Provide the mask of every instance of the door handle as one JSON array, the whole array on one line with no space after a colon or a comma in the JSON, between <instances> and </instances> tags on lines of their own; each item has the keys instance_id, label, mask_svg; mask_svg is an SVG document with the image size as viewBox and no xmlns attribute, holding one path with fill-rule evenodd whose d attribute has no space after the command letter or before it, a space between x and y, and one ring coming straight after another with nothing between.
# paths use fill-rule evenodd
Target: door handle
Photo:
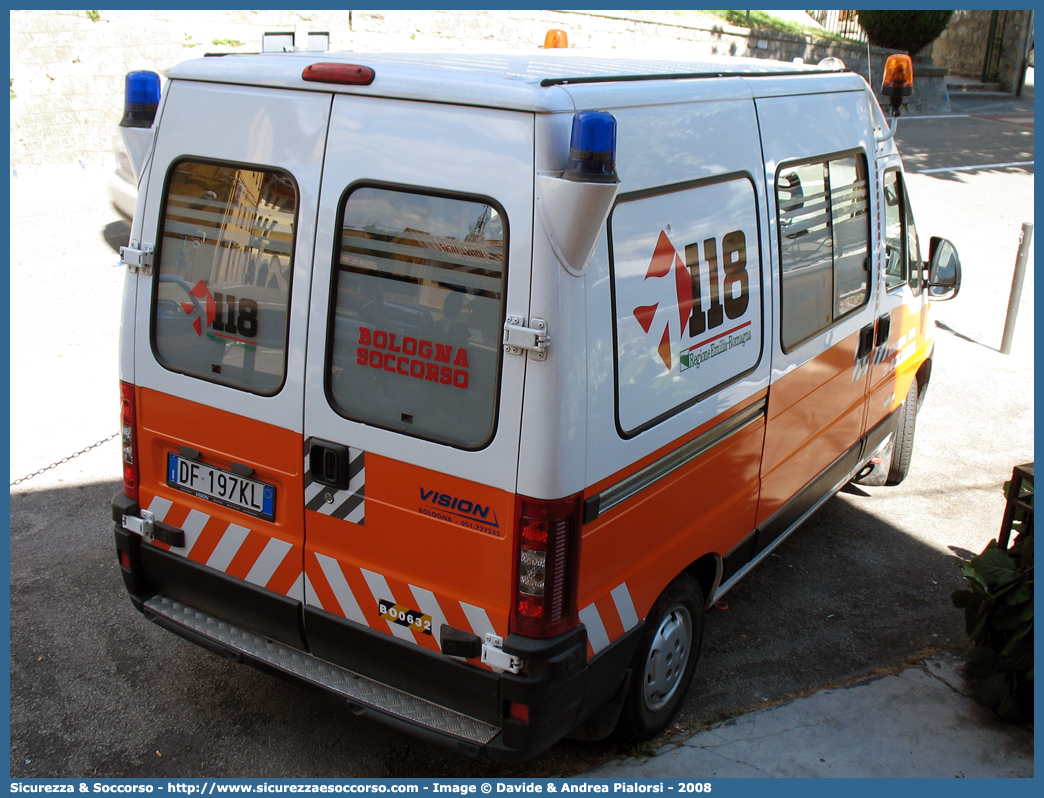
<instances>
[{"instance_id":1,"label":"door handle","mask_svg":"<svg viewBox=\"0 0 1044 798\"><path fill-rule=\"evenodd\" d=\"M885 314L877 319L877 329L874 347L879 347L887 343L889 338L891 317L890 314Z\"/></svg>"},{"instance_id":2,"label":"door handle","mask_svg":"<svg viewBox=\"0 0 1044 798\"><path fill-rule=\"evenodd\" d=\"M859 344L856 356L858 360L866 356L873 350L875 335L875 324L870 324L863 328L860 332Z\"/></svg>"},{"instance_id":3,"label":"door handle","mask_svg":"<svg viewBox=\"0 0 1044 798\"><path fill-rule=\"evenodd\" d=\"M345 445L318 439L311 439L308 444L309 462L309 467L313 481L338 489L347 489L350 480L349 471L349 448Z\"/></svg>"}]
</instances>

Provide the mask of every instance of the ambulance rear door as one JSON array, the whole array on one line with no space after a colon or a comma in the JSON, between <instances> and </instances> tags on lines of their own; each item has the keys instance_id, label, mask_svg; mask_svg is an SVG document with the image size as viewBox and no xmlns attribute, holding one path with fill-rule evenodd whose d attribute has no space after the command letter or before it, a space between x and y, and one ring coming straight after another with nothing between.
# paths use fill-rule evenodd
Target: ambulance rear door
<instances>
[{"instance_id":1,"label":"ambulance rear door","mask_svg":"<svg viewBox=\"0 0 1044 798\"><path fill-rule=\"evenodd\" d=\"M313 654L354 668L373 633L437 652L443 624L485 640L486 633L507 636L512 572L512 537L525 357L505 355L502 342L505 314L525 315L529 305L533 176L533 114L340 94L334 99L323 181L308 343L305 412L306 635ZM410 678L385 657L380 672L367 674L394 685Z\"/></svg>"},{"instance_id":2,"label":"ambulance rear door","mask_svg":"<svg viewBox=\"0 0 1044 798\"><path fill-rule=\"evenodd\" d=\"M141 505L156 536L140 549L147 582L164 601L182 603L300 649L301 603L304 597L301 468L305 332L323 147L330 107L330 95L176 79L169 81L156 139L140 231L142 249L155 248L153 266L138 271L133 336L134 370Z\"/></svg>"}]
</instances>

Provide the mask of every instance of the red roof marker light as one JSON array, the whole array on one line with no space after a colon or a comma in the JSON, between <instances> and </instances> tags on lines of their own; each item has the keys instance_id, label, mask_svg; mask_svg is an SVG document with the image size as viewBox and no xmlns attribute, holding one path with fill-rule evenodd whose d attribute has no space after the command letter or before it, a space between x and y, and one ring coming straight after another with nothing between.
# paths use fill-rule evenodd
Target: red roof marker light
<instances>
[{"instance_id":1,"label":"red roof marker light","mask_svg":"<svg viewBox=\"0 0 1044 798\"><path fill-rule=\"evenodd\" d=\"M302 73L302 79L313 82L335 83L349 85L370 85L376 76L372 68L360 65L333 63L317 63L306 66Z\"/></svg>"}]
</instances>

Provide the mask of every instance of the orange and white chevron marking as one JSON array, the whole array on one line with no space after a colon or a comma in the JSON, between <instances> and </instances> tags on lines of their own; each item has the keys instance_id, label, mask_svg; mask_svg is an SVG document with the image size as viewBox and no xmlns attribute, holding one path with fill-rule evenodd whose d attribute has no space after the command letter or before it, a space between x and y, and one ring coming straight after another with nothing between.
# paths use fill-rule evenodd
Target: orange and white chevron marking
<instances>
[{"instance_id":1,"label":"orange and white chevron marking","mask_svg":"<svg viewBox=\"0 0 1044 798\"><path fill-rule=\"evenodd\" d=\"M147 509L154 514L154 520L179 528L185 532L185 547L172 547L154 540L152 544L196 562L276 593L298 600L304 599L303 557L301 547L241 525L219 519L201 511L155 496Z\"/></svg>"}]
</instances>

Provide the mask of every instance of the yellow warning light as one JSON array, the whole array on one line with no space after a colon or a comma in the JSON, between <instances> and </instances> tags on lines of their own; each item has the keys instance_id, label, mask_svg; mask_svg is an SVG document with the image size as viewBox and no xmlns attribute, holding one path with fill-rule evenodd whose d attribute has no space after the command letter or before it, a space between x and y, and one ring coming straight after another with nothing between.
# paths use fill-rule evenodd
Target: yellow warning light
<instances>
[{"instance_id":1,"label":"yellow warning light","mask_svg":"<svg viewBox=\"0 0 1044 798\"><path fill-rule=\"evenodd\" d=\"M883 86L883 93L888 94L889 88L908 88L907 94L912 93L913 79L913 68L911 56L903 54L893 54L888 57L885 67Z\"/></svg>"},{"instance_id":2,"label":"yellow warning light","mask_svg":"<svg viewBox=\"0 0 1044 798\"><path fill-rule=\"evenodd\" d=\"M566 31L558 29L549 29L545 35L544 49L564 48L568 48L568 41Z\"/></svg>"},{"instance_id":3,"label":"yellow warning light","mask_svg":"<svg viewBox=\"0 0 1044 798\"><path fill-rule=\"evenodd\" d=\"M886 62L882 87L882 95L889 98L893 116L898 116L904 98L913 95L913 66L911 56L903 54L894 54L889 56Z\"/></svg>"}]
</instances>

